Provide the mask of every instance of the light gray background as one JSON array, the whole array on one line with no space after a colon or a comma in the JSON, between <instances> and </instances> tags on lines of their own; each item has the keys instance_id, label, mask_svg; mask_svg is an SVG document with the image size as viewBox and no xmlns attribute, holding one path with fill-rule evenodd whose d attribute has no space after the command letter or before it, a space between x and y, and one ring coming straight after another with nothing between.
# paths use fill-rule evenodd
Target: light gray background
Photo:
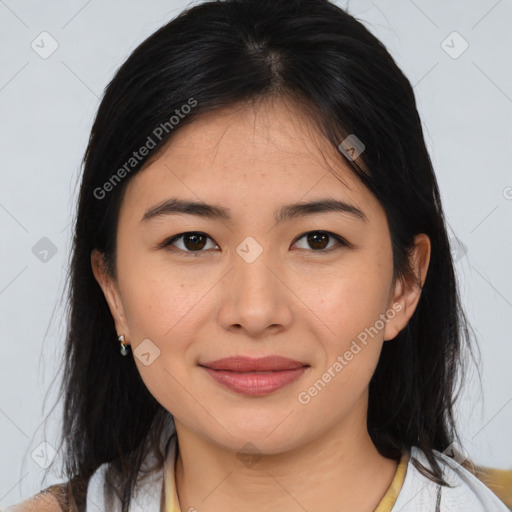
<instances>
[{"instance_id":1,"label":"light gray background","mask_svg":"<svg viewBox=\"0 0 512 512\"><path fill-rule=\"evenodd\" d=\"M59 404L46 426L43 421L55 401L65 328L63 292L70 245L71 222L82 155L102 91L117 68L140 42L188 5L183 1L86 0L58 1L0 0L0 223L1 227L0 272L1 349L0 446L0 505L14 503L63 478L53 474L42 484L43 469L37 464L53 454L45 442L55 446L61 409ZM512 204L512 50L512 0L452 1L401 0L393 1L351 1L348 9L384 42L414 87L430 153L437 173L457 260L457 269L467 313L477 333L482 353L483 398L475 378L471 377L459 409L459 424L469 453L480 464L504 468L512 468L512 342L508 320L512 317L511 236ZM57 253L36 256L31 249L45 236L55 245ZM51 38L39 35L46 30L58 44L56 52L44 59L31 47L32 41L40 53L51 49Z\"/></svg>"}]
</instances>

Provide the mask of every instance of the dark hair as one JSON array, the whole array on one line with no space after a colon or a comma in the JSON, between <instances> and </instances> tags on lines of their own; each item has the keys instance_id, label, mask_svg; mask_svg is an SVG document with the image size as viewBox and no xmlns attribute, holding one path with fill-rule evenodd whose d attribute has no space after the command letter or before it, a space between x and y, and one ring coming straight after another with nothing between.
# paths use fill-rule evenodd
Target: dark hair
<instances>
[{"instance_id":1,"label":"dark hair","mask_svg":"<svg viewBox=\"0 0 512 512\"><path fill-rule=\"evenodd\" d=\"M412 87L382 43L359 21L327 0L228 0L207 2L185 10L143 42L124 63L106 89L94 123L85 156L75 228L69 286L69 318L61 393L65 393L62 438L65 443L65 471L69 478L86 480L101 464L109 462L109 475L118 482L124 511L128 508L142 460L151 451L161 466L165 457L157 444L169 414L146 389L132 357L121 357L113 318L91 268L90 253L95 247L104 254L111 274L115 276L116 234L119 209L127 183L170 139L174 133L203 114L231 106L272 99L291 101L307 114L353 172L380 202L386 213L391 235L395 278L417 282L410 264L410 252L416 233L427 233L431 242L430 265L417 307L406 327L393 340L385 343L369 388L368 432L381 455L398 460L402 451L417 445L425 454L433 469L423 469L434 481L447 486L433 450L443 451L454 441L459 442L453 410L462 383L466 356L464 341L471 351L469 324L462 309L438 186L425 143ZM349 135L354 133L366 148L357 161L346 157L337 147ZM134 157L134 151L151 144L150 153Z\"/></svg>"}]
</instances>

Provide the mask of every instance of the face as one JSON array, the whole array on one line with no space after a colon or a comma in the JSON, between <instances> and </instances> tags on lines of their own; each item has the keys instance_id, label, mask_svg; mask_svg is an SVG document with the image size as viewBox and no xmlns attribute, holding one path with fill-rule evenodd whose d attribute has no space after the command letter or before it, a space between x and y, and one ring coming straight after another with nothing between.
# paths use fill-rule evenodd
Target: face
<instances>
[{"instance_id":1,"label":"face","mask_svg":"<svg viewBox=\"0 0 512 512\"><path fill-rule=\"evenodd\" d=\"M333 428L366 426L367 390L385 340L392 340L413 313L419 295L415 288L392 282L393 266L391 240L384 209L300 113L291 106L280 102L207 114L180 129L159 156L129 181L121 206L117 237L116 281L102 271L100 254L93 252L92 266L109 304L119 334L130 344L138 370L149 391L174 417L178 426L235 451L249 441L268 454L301 446ZM232 356L262 357L273 354L305 364L301 369L278 372L282 378L290 377L288 384L256 393L250 383L271 384L278 374L262 383L269 374L234 378L239 387L231 388L215 379L201 364ZM172 200L205 203L216 208L179 211L165 203ZM418 275L425 276L428 263L428 239L420 238ZM290 204L339 201L338 208L298 208L285 210Z\"/></svg>"}]
</instances>

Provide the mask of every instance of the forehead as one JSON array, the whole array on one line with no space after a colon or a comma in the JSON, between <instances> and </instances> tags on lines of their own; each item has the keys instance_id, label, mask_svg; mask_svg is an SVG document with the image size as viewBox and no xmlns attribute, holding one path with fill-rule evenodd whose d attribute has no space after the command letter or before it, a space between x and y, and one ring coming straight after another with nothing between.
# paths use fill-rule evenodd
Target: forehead
<instances>
[{"instance_id":1,"label":"forehead","mask_svg":"<svg viewBox=\"0 0 512 512\"><path fill-rule=\"evenodd\" d=\"M199 162L207 165L201 169L211 171L228 171L233 176L248 171L263 172L270 170L283 176L292 171L296 178L299 165L303 166L303 171L319 172L323 173L338 160L338 166L341 159L338 155L333 156L333 149L298 106L283 101L271 100L255 104L245 105L240 104L202 115L176 132L160 156L162 162L171 159L185 164ZM347 178L353 178L349 173L345 172ZM325 162L327 154L331 162Z\"/></svg>"},{"instance_id":2,"label":"forehead","mask_svg":"<svg viewBox=\"0 0 512 512\"><path fill-rule=\"evenodd\" d=\"M257 206L305 201L321 197L329 197L356 202L371 216L371 210L380 208L377 201L353 173L342 158L300 109L288 103L275 101L246 106L235 106L201 115L190 123L178 129L156 158L132 178L127 188L124 200L130 204L132 209L140 205L150 206L172 195L219 204L240 204Z\"/></svg>"}]
</instances>

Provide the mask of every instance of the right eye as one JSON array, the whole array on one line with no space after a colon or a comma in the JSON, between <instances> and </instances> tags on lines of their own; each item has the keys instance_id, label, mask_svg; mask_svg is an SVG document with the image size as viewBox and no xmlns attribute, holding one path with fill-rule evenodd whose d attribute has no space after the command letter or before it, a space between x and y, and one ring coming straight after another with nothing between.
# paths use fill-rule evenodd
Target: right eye
<instances>
[{"instance_id":1,"label":"right eye","mask_svg":"<svg viewBox=\"0 0 512 512\"><path fill-rule=\"evenodd\" d=\"M202 250L205 246L208 239L213 241L209 236L201 232L187 232L175 235L165 241L162 246L174 252L181 252L188 256L197 256L194 253L206 252ZM178 240L181 245L181 248L174 245ZM218 248L219 245L213 244L213 248Z\"/></svg>"}]
</instances>

